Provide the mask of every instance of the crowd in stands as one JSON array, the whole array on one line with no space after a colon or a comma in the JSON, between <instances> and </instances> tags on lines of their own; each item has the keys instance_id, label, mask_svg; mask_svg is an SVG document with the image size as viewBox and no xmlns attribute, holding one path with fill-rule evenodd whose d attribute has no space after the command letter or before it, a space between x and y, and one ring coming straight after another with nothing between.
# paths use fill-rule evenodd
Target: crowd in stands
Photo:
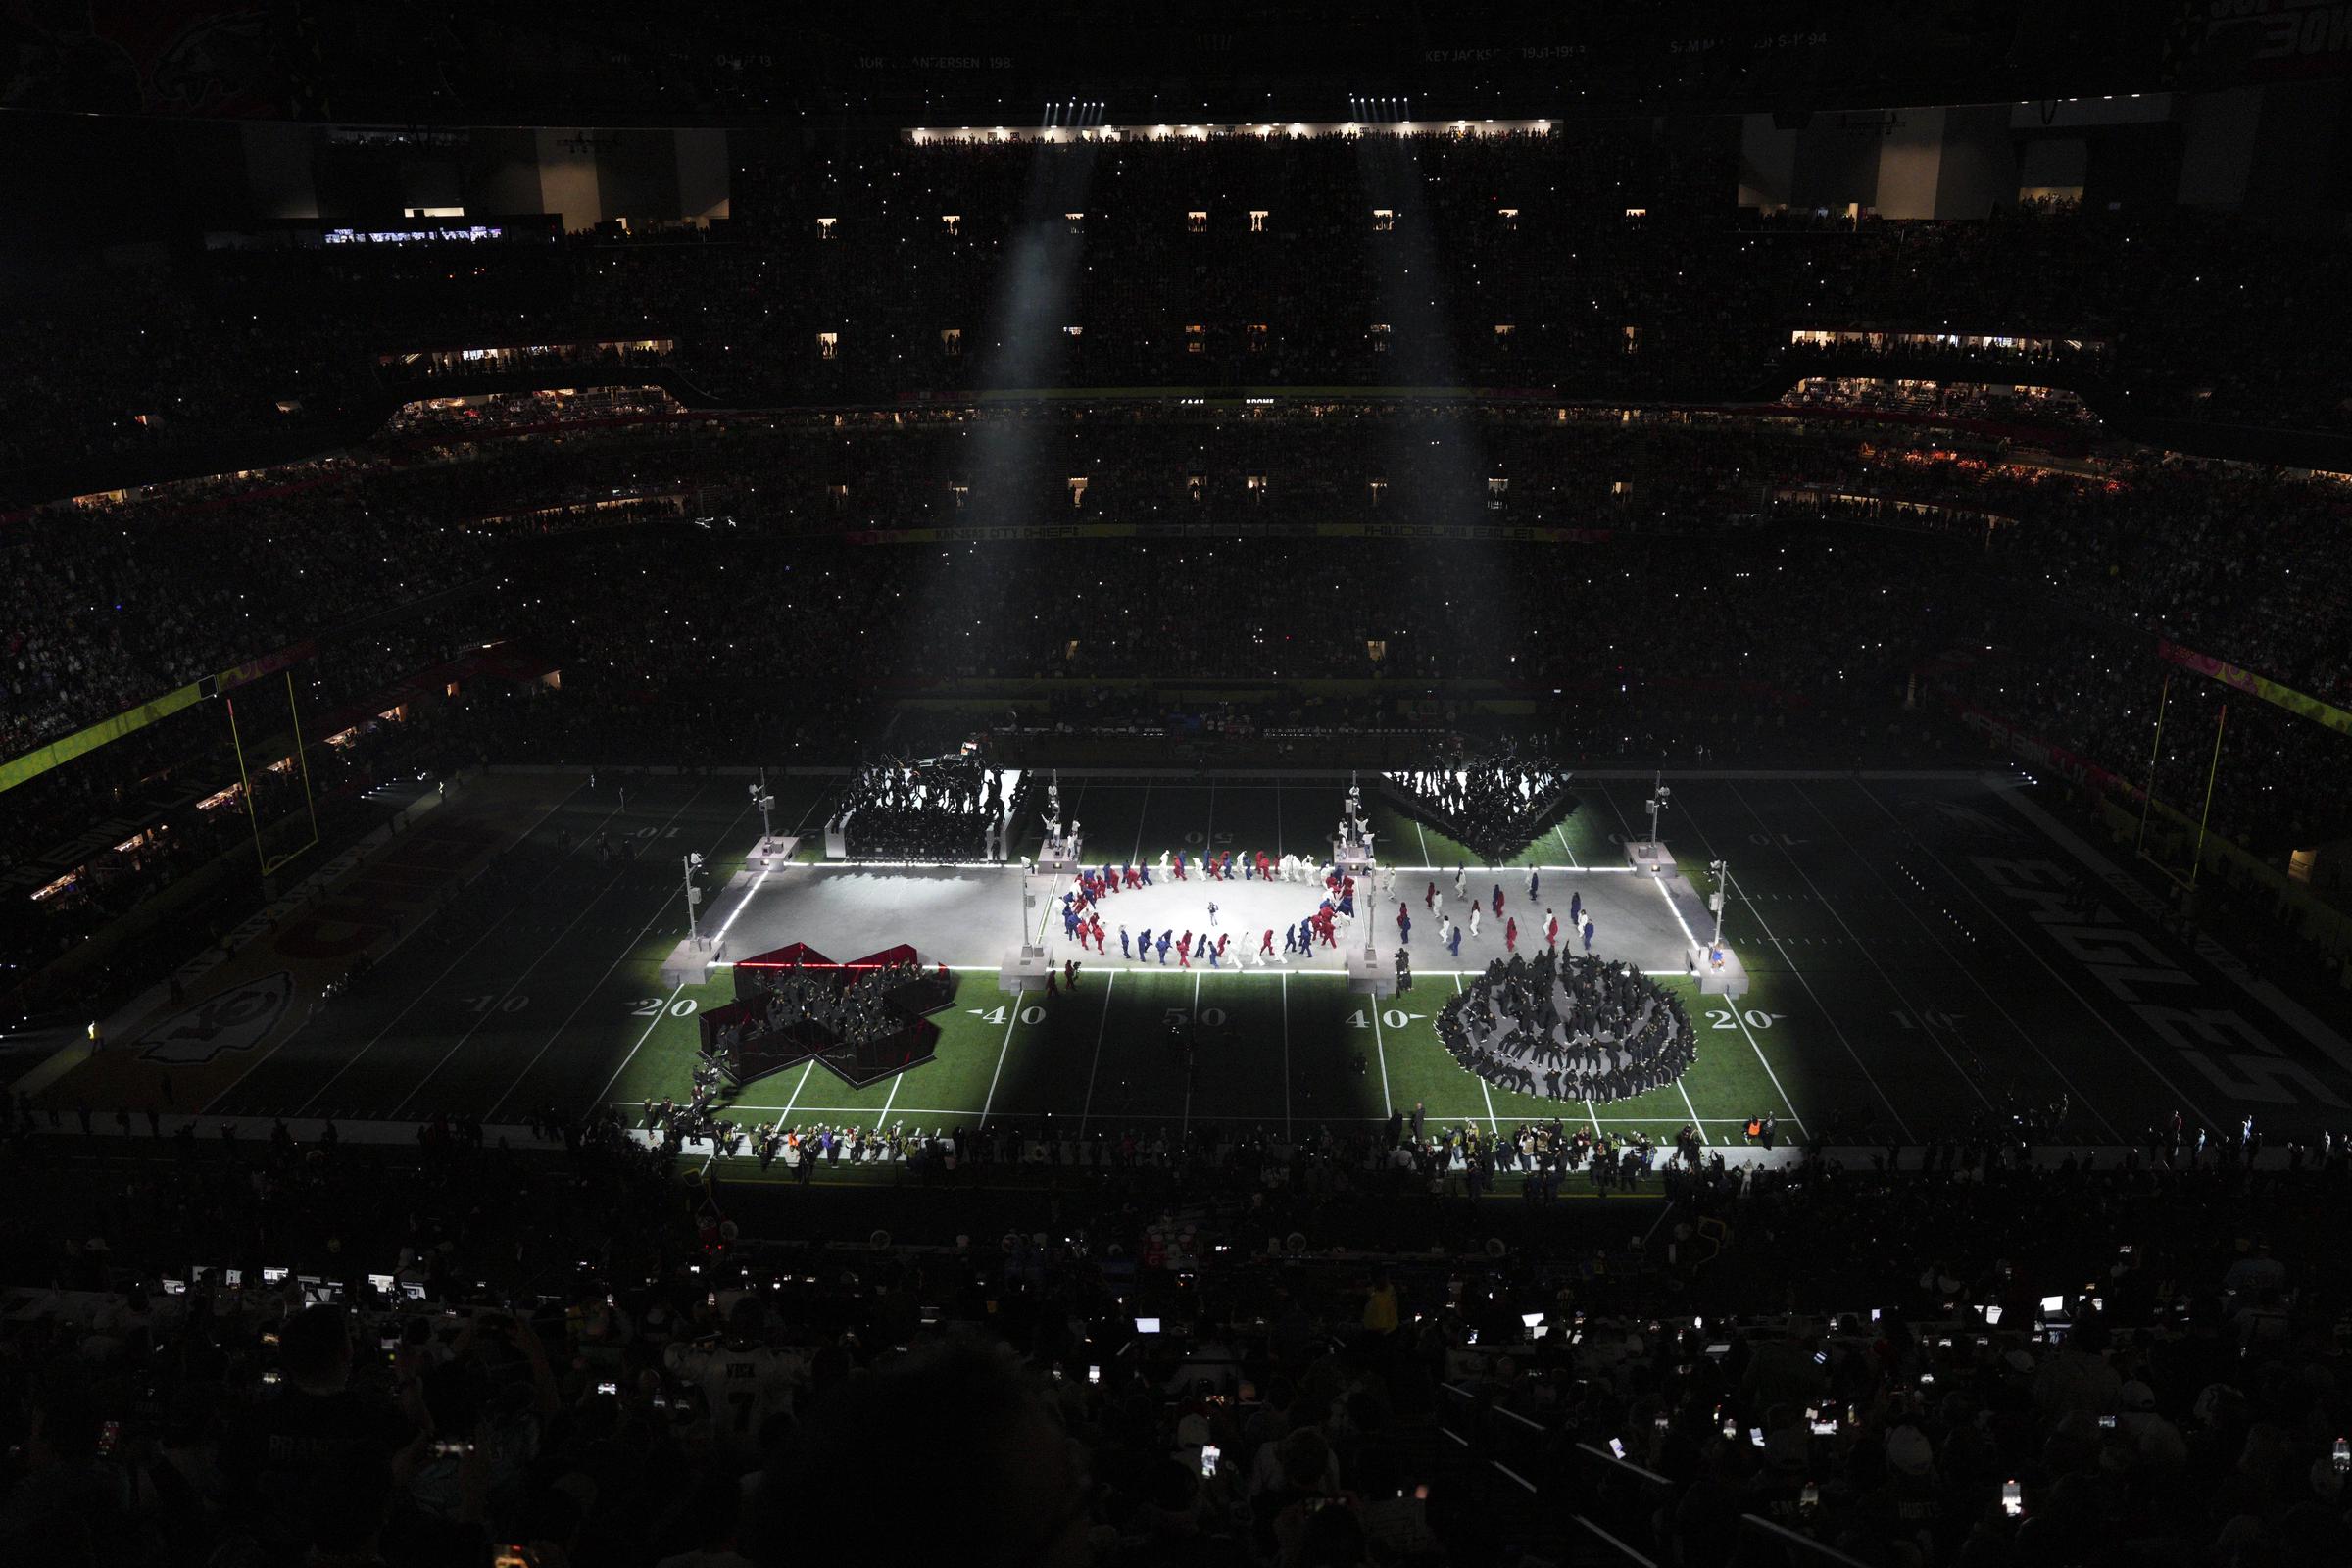
<instances>
[{"instance_id":1,"label":"crowd in stands","mask_svg":"<svg viewBox=\"0 0 2352 1568\"><path fill-rule=\"evenodd\" d=\"M1794 408L1899 413L1935 422L1972 421L2012 426L2095 427L2099 418L2076 391L2039 386L1974 381L1856 376L1807 376L1783 393L1781 401Z\"/></svg>"},{"instance_id":2,"label":"crowd in stands","mask_svg":"<svg viewBox=\"0 0 2352 1568\"><path fill-rule=\"evenodd\" d=\"M1197 755L1314 746L1344 733L1363 763L1429 763L1449 733L1486 733L1474 687L1447 691L1434 711L1415 686L1452 680L1541 699L1533 724L1563 764L1945 759L1975 748L1936 714L1940 690L2129 780L2144 775L2166 638L2343 707L2352 612L2329 555L2345 500L2333 479L2114 454L2083 465L1725 416L1602 420L1544 409L1319 408L1276 416L1014 413L611 424L590 399L551 432L428 434L416 446L40 510L10 521L9 751L19 754L212 671L304 641L304 723L370 698L464 647L506 640L562 672L562 693L467 686L475 759L632 761L835 760L870 737L892 695L948 681L1078 677L964 717L1029 744L1175 740ZM2260 850L2313 842L2341 823L2342 736L2179 670L2159 798L2197 804L2220 700L2230 699L2214 825ZM235 781L217 707L204 704L9 793L10 854L21 862L171 785L200 799ZM45 953L186 867L137 821L113 842L140 841L43 905ZM894 541L906 528L1035 515L1034 504L1115 531L1049 541ZM1585 527L1585 543L1354 535L1394 507L1415 519ZM1212 517L1206 538L1123 534L1130 522ZM1249 683L1247 695L1187 694L1194 682Z\"/></svg>"},{"instance_id":3,"label":"crowd in stands","mask_svg":"<svg viewBox=\"0 0 2352 1568\"><path fill-rule=\"evenodd\" d=\"M1932 377L1997 389L1935 399L1944 415L1999 416L2019 383L2089 392L2107 412L2344 432L2352 383L2323 345L2347 262L2334 242L2187 210L2019 210L1977 220L1840 223L1737 214L1738 145L1714 125L1664 128L1487 138L1121 143L1077 149L830 145L738 168L727 228L415 247L223 248L180 259L162 274L91 267L39 281L0 337L0 361L20 368L1 411L0 475L86 458L128 460L294 434L341 442L384 416L403 388L533 373L600 378L657 368L688 395L737 405L884 404L1006 386L1483 386L1554 388L1570 398L1778 396L1793 374L1885 362L1877 381ZM1791 345L1795 333L1876 327L1881 347ZM1042 286L1007 287L1014 266Z\"/></svg>"},{"instance_id":4,"label":"crowd in stands","mask_svg":"<svg viewBox=\"0 0 2352 1568\"><path fill-rule=\"evenodd\" d=\"M1586 1153L1599 1197L1630 1176L1637 1210L1485 1201L1433 1160L1417 1113L1382 1129L1115 1135L1028 1196L984 1186L993 1158L1027 1145L964 1132L929 1139L920 1203L687 1182L610 1119L540 1122L543 1152L488 1147L451 1126L402 1154L337 1140L124 1137L120 1153L68 1170L48 1160L58 1130L11 1104L1 1141L12 1308L0 1337L0 1547L14 1560L489 1563L494 1544L518 1544L540 1567L797 1561L810 1539L886 1535L899 1548L993 1561L1269 1567L1494 1561L1599 1528L1648 1558L1689 1564L1794 1560L1773 1550L1775 1525L1874 1567L2339 1560L2352 1545L2338 1445L2352 1418L2341 1378L2352 1286L2338 1239L2347 1151L2333 1138L2266 1160L2253 1139L2166 1124L2119 1164L2022 1160L1998 1140L1862 1167L1815 1155L1747 1171L1686 1137L1666 1152L1612 1151L1606 1187L1590 1142L1554 1125L1485 1140L1539 1198L1561 1154Z\"/></svg>"}]
</instances>

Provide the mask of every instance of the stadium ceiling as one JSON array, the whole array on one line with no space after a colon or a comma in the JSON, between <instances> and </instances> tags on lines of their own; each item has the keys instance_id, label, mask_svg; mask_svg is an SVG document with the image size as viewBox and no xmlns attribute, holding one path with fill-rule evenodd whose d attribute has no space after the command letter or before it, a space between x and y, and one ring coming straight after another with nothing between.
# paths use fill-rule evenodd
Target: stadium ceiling
<instances>
[{"instance_id":1,"label":"stadium ceiling","mask_svg":"<svg viewBox=\"0 0 2352 1568\"><path fill-rule=\"evenodd\" d=\"M1104 103L1113 117L1161 111L1213 119L1314 116L1356 95L1407 95L1430 117L1506 112L1780 111L2015 100L2200 86L2352 70L2352 44L2317 0L2258 0L2218 8L2199 0L1708 0L1543 7L1512 0L1460 0L1441 8L1380 0L1298 0L1278 6L1216 0L1104 11L1073 0L924 0L823 9L743 0L662 8L633 0L574 0L562 6L332 5L313 1L232 10L218 0L158 0L142 7L23 7L0 31L0 107L83 113L459 124L782 123L805 116L874 117L912 124L1071 97Z\"/></svg>"}]
</instances>

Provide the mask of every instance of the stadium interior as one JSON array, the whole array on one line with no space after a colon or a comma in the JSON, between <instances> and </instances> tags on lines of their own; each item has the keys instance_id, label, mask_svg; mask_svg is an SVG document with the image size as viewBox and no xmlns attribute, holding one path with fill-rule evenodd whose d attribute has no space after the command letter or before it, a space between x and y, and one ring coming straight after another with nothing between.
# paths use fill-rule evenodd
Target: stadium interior
<instances>
[{"instance_id":1,"label":"stadium interior","mask_svg":"<svg viewBox=\"0 0 2352 1568\"><path fill-rule=\"evenodd\" d=\"M258 7L18 7L0 42L0 1563L751 1568L861 1549L1006 1568L2285 1568L2352 1557L2352 24L2320 0L1681 4L1655 8L880 6Z\"/></svg>"}]
</instances>

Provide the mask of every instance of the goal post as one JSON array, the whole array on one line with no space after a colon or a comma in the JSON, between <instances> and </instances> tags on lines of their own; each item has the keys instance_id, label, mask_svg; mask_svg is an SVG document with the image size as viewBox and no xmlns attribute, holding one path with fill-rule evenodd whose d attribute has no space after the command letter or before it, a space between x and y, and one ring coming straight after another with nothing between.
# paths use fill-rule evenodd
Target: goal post
<instances>
[{"instance_id":1,"label":"goal post","mask_svg":"<svg viewBox=\"0 0 2352 1568\"><path fill-rule=\"evenodd\" d=\"M267 878L318 846L320 841L316 803L291 669L283 674L292 750L287 757L260 764L265 773L285 773L299 780L302 796L302 809L266 826L262 821L254 781L255 764L248 757L244 742L245 728L239 719L236 695L222 694L239 769L240 785L261 874Z\"/></svg>"}]
</instances>

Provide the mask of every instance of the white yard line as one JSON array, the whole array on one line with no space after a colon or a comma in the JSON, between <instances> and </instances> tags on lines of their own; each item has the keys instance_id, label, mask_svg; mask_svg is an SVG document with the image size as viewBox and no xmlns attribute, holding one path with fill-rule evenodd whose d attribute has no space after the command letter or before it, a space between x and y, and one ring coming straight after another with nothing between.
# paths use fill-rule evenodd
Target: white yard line
<instances>
[{"instance_id":1,"label":"white yard line","mask_svg":"<svg viewBox=\"0 0 2352 1568\"><path fill-rule=\"evenodd\" d=\"M1376 995L1372 1000L1373 1004L1370 1009L1372 1013L1383 1087L1384 1109L1392 1113L1395 1107L1391 1095L1385 1056L1385 1047L1379 1003L1380 999Z\"/></svg>"},{"instance_id":2,"label":"white yard line","mask_svg":"<svg viewBox=\"0 0 2352 1568\"><path fill-rule=\"evenodd\" d=\"M785 1128L786 1122L806 1086L815 1064L813 1058L806 1063L803 1072L786 1103L780 1110L772 1130L781 1131ZM746 1107L737 1103L736 1109L762 1107Z\"/></svg>"},{"instance_id":3,"label":"white yard line","mask_svg":"<svg viewBox=\"0 0 2352 1568\"><path fill-rule=\"evenodd\" d=\"M517 900L487 925L451 962L432 982L416 993L394 1017L351 1056L314 1093L297 1109L317 1103L320 1097L353 1065L396 1027L409 1011L428 998L482 942L519 908L521 900ZM273 1049L270 1054L256 1061L220 1093L207 1102L204 1113L209 1114L214 1106L232 1094L248 1075L282 1049L286 1042L280 1042L279 1047ZM572 798L566 795L565 800L544 813L523 836L515 841L517 845L523 842L558 809ZM533 892L555 873L556 866L551 866L525 893ZM617 814L618 807L608 813L604 821L609 822L613 814ZM568 858L570 852L565 852L559 859L559 865L562 859ZM419 928L431 918L429 914L419 924ZM294 1037L289 1033L288 1042ZM294 1033L300 1033L299 1027ZM307 1027L307 1019L303 1027Z\"/></svg>"},{"instance_id":4,"label":"white yard line","mask_svg":"<svg viewBox=\"0 0 2352 1568\"><path fill-rule=\"evenodd\" d=\"M1936 950L1953 961L1953 967L1989 1003L2018 1041L2040 1059L2065 1087L2070 1097L2103 1124L2111 1141L2121 1144L2130 1142L2089 1098L2085 1097L2058 1064L2041 1048L2040 1043L2019 1024L1995 994L1963 965L1936 928L1919 913L1883 873L1875 860L1863 853L1801 784L1790 781L1796 795L1855 858L1869 867L1873 879L1893 899ZM1927 1021L1923 1014L1919 1020L1924 1031Z\"/></svg>"},{"instance_id":5,"label":"white yard line","mask_svg":"<svg viewBox=\"0 0 2352 1568\"><path fill-rule=\"evenodd\" d=\"M989 1114L1014 1028L1018 1025L1026 993L1015 993L1012 1004L1008 1007L1008 1023L996 1067L993 1073L988 1095L981 1111L977 1131L987 1128Z\"/></svg>"},{"instance_id":6,"label":"white yard line","mask_svg":"<svg viewBox=\"0 0 2352 1568\"><path fill-rule=\"evenodd\" d=\"M1564 833L1564 823L1555 823L1554 833L1569 858L1571 867L1581 869L1574 855L1572 847L1567 840Z\"/></svg>"},{"instance_id":7,"label":"white yard line","mask_svg":"<svg viewBox=\"0 0 2352 1568\"><path fill-rule=\"evenodd\" d=\"M1129 863L1139 865L1143 863L1143 847L1145 827L1148 821L1149 801L1152 786L1147 782L1143 800L1138 816L1138 827L1134 845Z\"/></svg>"},{"instance_id":8,"label":"white yard line","mask_svg":"<svg viewBox=\"0 0 2352 1568\"><path fill-rule=\"evenodd\" d=\"M1777 851L1798 876L1810 893L1853 943L1891 994L1925 1025L1924 1014L1879 961L1875 952L1848 925L1786 846ZM1977 1096L1986 1110L1997 1112L1997 1108L1976 1079L1933 1033L1928 1034L1954 1073ZM1757 830L1773 836L1767 824L1735 783L1730 792L1756 824Z\"/></svg>"},{"instance_id":9,"label":"white yard line","mask_svg":"<svg viewBox=\"0 0 2352 1568\"><path fill-rule=\"evenodd\" d=\"M1763 1066L1784 1103L1784 1107L1797 1124L1801 1136L1808 1136L1803 1119L1794 1109L1792 1104L1770 1063L1761 1051L1760 1046L1756 1041L1738 1004L1738 999L1726 997L1725 1001L1740 1032L1747 1040L1759 1062ZM1694 937L1675 906L1669 894L1667 900L1670 909L1674 914L1677 922L1682 928L1687 940L1694 947L1696 946ZM1642 971L1646 974L1664 974L1677 973L1676 971ZM1662 879L1654 879L1662 894L1666 892ZM1688 1105L1690 1102L1686 1088L1683 1094ZM1677 1078L1678 1088L1682 1087L1683 1079ZM1696 1115L1694 1104L1691 1108L1694 1119ZM1701 832L1702 843L1706 843L1705 835ZM1771 935L1767 929L1766 935L1769 940ZM1746 898L1746 894L1742 890L1741 897ZM1891 1113L1892 1107L1890 1102L1888 1107ZM1751 902L1750 906L1752 912L1754 907ZM1723 890L1719 888L1717 893L1721 894ZM1806 988L1810 994L1809 983ZM1837 1027L1833 1020L1833 1028ZM1864 1076L1868 1076L1866 1068ZM1759 917L1759 926L1762 923Z\"/></svg>"},{"instance_id":10,"label":"white yard line","mask_svg":"<svg viewBox=\"0 0 2352 1568\"><path fill-rule=\"evenodd\" d=\"M633 954L654 923L664 914L673 900L666 895L662 903L646 919L596 982L584 990L571 1011L542 1045L508 1089L492 1106L485 1120L495 1120L496 1113L521 1085L555 1042L567 1030L591 998L600 990L615 969ZM737 908L734 915L740 915L769 872L764 867ZM749 802L718 835L723 840L749 810ZM731 915L725 925L721 927L719 937L723 938L726 926L731 926L735 916Z\"/></svg>"},{"instance_id":11,"label":"white yard line","mask_svg":"<svg viewBox=\"0 0 2352 1568\"><path fill-rule=\"evenodd\" d=\"M1493 1104L1488 1083L1485 1076L1473 1073L1480 1083L1483 1098L1486 1103L1491 1132L1497 1140L1499 1136L1498 1122ZM1453 979L1454 988L1458 996L1462 991L1461 978L1457 975Z\"/></svg>"},{"instance_id":12,"label":"white yard line","mask_svg":"<svg viewBox=\"0 0 2352 1568\"><path fill-rule=\"evenodd\" d=\"M612 1089L647 1039L666 1014L668 1007L673 1004L683 989L682 981L671 992L640 1037L612 1075L597 1098L600 1102L608 1100Z\"/></svg>"},{"instance_id":13,"label":"white yard line","mask_svg":"<svg viewBox=\"0 0 2352 1568\"><path fill-rule=\"evenodd\" d=\"M1193 1081L1198 1065L1196 1045L1198 1035L1199 1004L1201 975L1196 972L1187 1039L1187 1071L1182 1117L1180 1124L1180 1142L1189 1128Z\"/></svg>"},{"instance_id":14,"label":"white yard line","mask_svg":"<svg viewBox=\"0 0 2352 1568\"><path fill-rule=\"evenodd\" d=\"M1915 1141L1911 1131L1889 1098L1884 1093L1839 1025L1824 1005L1802 969L1791 963L1789 970L1847 1053L1875 1096L1894 1119L1906 1143ZM1799 1129L1800 1135L1809 1137L1805 1124L1747 1026L1740 1007L1731 1006L1736 1020ZM1788 951L1771 930L1752 898L1741 885L1738 892L1768 942L1779 950L1785 959ZM1710 838L1690 814L1687 799L1683 808L1710 860L1717 858ZM1718 889L1728 897L1730 888Z\"/></svg>"},{"instance_id":15,"label":"white yard line","mask_svg":"<svg viewBox=\"0 0 2352 1568\"><path fill-rule=\"evenodd\" d=\"M1118 971L1109 971L1105 986L1105 999L1096 1040L1079 1128L1079 1136L1083 1139L1087 1121L1091 1115L1091 1103L1100 1062L1100 1055L1111 1006L1111 997Z\"/></svg>"},{"instance_id":16,"label":"white yard line","mask_svg":"<svg viewBox=\"0 0 2352 1568\"><path fill-rule=\"evenodd\" d=\"M1290 1045L1288 1014L1288 970L1280 974L1283 1056L1284 1066L1285 1137L1287 1144L1292 1134Z\"/></svg>"},{"instance_id":17,"label":"white yard line","mask_svg":"<svg viewBox=\"0 0 2352 1568\"><path fill-rule=\"evenodd\" d=\"M895 1101L897 1092L906 1079L906 1073L902 1071L893 1075L892 1086L890 1092L874 1122L874 1127L878 1130L887 1126L887 1117Z\"/></svg>"},{"instance_id":18,"label":"white yard line","mask_svg":"<svg viewBox=\"0 0 2352 1568\"><path fill-rule=\"evenodd\" d=\"M2049 961L2048 957L2020 932L1965 879L1958 876L1935 851L1922 843L1921 848L2010 938L2019 948L2033 955L2038 964L2062 987L2083 1011L2095 1019L2160 1082L2174 1098L2211 1127L2225 1125L2206 1113L2191 1097L2181 1092L2104 1012L2097 1008ZM1900 825L1900 818L1864 785L1863 792L1890 820ZM2011 794L2002 795L2005 804L2034 819L2024 808L2033 807ZM2043 815L2037 825L2048 831L2061 826ZM2095 871L2088 861L2084 860L2085 869Z\"/></svg>"}]
</instances>

